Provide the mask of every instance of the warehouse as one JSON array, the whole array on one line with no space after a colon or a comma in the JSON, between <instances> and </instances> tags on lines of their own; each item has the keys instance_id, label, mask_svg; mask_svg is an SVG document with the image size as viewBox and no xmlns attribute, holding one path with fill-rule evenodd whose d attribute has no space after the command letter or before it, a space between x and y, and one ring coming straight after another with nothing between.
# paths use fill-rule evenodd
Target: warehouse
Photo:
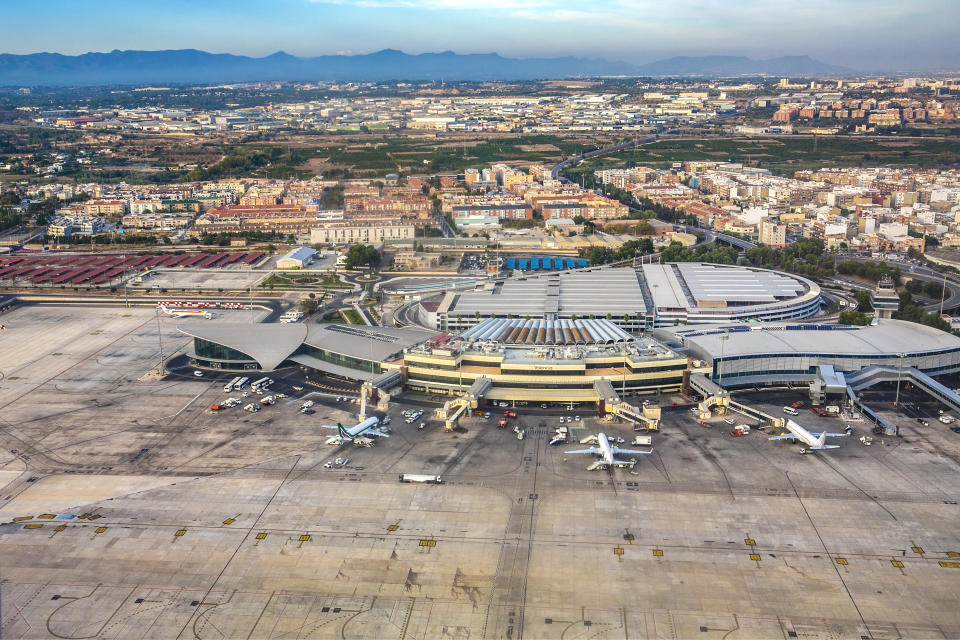
<instances>
[{"instance_id":1,"label":"warehouse","mask_svg":"<svg viewBox=\"0 0 960 640\"><path fill-rule=\"evenodd\" d=\"M301 269L313 263L318 251L308 247L299 247L290 251L278 259L276 265L278 269Z\"/></svg>"}]
</instances>

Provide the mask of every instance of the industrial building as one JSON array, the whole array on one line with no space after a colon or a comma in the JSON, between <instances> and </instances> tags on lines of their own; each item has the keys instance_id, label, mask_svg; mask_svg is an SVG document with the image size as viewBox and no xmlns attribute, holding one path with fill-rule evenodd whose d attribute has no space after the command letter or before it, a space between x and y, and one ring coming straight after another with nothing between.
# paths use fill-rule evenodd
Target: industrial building
<instances>
[{"instance_id":1,"label":"industrial building","mask_svg":"<svg viewBox=\"0 0 960 640\"><path fill-rule=\"evenodd\" d=\"M278 259L276 265L278 269L302 269L314 262L317 251L308 247L298 247L288 252Z\"/></svg>"},{"instance_id":2,"label":"industrial building","mask_svg":"<svg viewBox=\"0 0 960 640\"><path fill-rule=\"evenodd\" d=\"M488 318L541 318L545 320L588 318L607 318L632 334L645 329L683 324L722 323L734 321L770 321L806 318L817 314L822 304L819 285L798 276L756 268L698 263L644 264L640 270L629 268L601 268L528 275L489 284L476 291L447 293L436 313L437 329L453 332L465 330Z\"/></svg>"}]
</instances>

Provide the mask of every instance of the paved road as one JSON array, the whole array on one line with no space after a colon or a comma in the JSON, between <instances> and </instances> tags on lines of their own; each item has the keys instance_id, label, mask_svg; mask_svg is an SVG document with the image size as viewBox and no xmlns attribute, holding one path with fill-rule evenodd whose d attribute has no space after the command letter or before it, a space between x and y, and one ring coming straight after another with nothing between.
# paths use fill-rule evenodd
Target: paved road
<instances>
[{"instance_id":1,"label":"paved road","mask_svg":"<svg viewBox=\"0 0 960 640\"><path fill-rule=\"evenodd\" d=\"M893 260L886 260L886 264L899 267L903 276L927 282L943 283L945 274L929 267ZM946 274L947 295L944 299L942 307L945 311L960 306L960 280L950 274ZM843 261L876 262L876 259L856 256L844 256ZM939 312L942 303L938 300L925 306L927 312ZM874 288L853 281L837 279L848 285L872 290Z\"/></svg>"}]
</instances>

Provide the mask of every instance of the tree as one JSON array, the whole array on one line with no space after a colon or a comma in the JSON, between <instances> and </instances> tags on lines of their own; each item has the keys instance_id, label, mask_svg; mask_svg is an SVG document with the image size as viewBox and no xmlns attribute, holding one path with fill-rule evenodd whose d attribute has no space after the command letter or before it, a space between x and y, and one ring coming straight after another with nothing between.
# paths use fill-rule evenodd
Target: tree
<instances>
[{"instance_id":1,"label":"tree","mask_svg":"<svg viewBox=\"0 0 960 640\"><path fill-rule=\"evenodd\" d=\"M869 291L861 290L856 290L855 295L858 305L856 311L859 312L865 313L873 311L872 302L872 296Z\"/></svg>"},{"instance_id":2,"label":"tree","mask_svg":"<svg viewBox=\"0 0 960 640\"><path fill-rule=\"evenodd\" d=\"M379 266L381 256L375 247L371 245L356 244L351 246L348 250L345 265L346 269L351 270L366 266L375 269Z\"/></svg>"},{"instance_id":3,"label":"tree","mask_svg":"<svg viewBox=\"0 0 960 640\"><path fill-rule=\"evenodd\" d=\"M866 326L870 324L871 318L863 312L857 311L844 310L839 312L838 319L838 323L844 325Z\"/></svg>"}]
</instances>

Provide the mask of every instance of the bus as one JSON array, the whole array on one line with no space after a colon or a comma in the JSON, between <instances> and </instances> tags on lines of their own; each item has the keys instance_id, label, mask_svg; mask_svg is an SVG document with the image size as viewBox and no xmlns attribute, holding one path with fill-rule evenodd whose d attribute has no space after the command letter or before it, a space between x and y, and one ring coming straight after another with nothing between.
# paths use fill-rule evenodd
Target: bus
<instances>
[{"instance_id":1,"label":"bus","mask_svg":"<svg viewBox=\"0 0 960 640\"><path fill-rule=\"evenodd\" d=\"M264 377L256 381L251 384L251 389L256 391L268 388L274 381L268 377Z\"/></svg>"},{"instance_id":2,"label":"bus","mask_svg":"<svg viewBox=\"0 0 960 640\"><path fill-rule=\"evenodd\" d=\"M249 379L248 377L240 377L237 381L232 387L236 390L240 390L248 383Z\"/></svg>"},{"instance_id":3,"label":"bus","mask_svg":"<svg viewBox=\"0 0 960 640\"><path fill-rule=\"evenodd\" d=\"M238 388L237 385L241 378L238 376L233 379L224 385L223 390L226 394L230 392L236 388Z\"/></svg>"}]
</instances>

